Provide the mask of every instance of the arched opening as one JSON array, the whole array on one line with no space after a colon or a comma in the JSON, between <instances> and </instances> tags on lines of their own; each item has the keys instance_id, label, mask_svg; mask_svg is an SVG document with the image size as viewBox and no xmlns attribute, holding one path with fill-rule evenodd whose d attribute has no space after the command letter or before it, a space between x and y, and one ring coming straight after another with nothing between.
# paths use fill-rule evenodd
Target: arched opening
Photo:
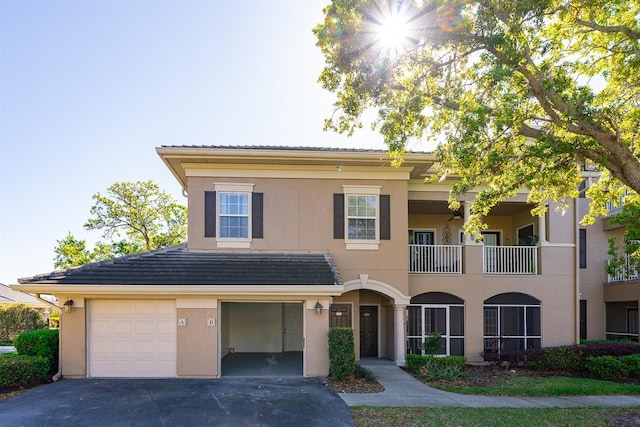
<instances>
[{"instance_id":1,"label":"arched opening","mask_svg":"<svg viewBox=\"0 0 640 427\"><path fill-rule=\"evenodd\" d=\"M464 310L464 300L454 295L442 292L430 292L417 295L411 298L408 308L407 343L407 354L425 354L424 343L429 336L437 332L441 337L441 347L435 354L446 355L464 355L465 347L464 325L465 321Z\"/></svg>"},{"instance_id":2,"label":"arched opening","mask_svg":"<svg viewBox=\"0 0 640 427\"><path fill-rule=\"evenodd\" d=\"M539 300L529 295L520 293L502 293L494 296L484 301L483 317L484 343L485 360L490 354L498 354L503 351L512 351L541 348L542 343L541 328L541 306Z\"/></svg>"}]
</instances>

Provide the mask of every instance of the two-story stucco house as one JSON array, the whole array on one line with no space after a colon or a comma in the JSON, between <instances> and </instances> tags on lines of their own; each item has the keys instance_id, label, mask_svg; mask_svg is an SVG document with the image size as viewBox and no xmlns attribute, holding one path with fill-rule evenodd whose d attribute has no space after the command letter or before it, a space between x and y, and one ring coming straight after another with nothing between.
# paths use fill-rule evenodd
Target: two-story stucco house
<instances>
[{"instance_id":1,"label":"two-story stucco house","mask_svg":"<svg viewBox=\"0 0 640 427\"><path fill-rule=\"evenodd\" d=\"M482 241L463 234L462 225L470 211L468 202L456 213L448 209L449 181L424 183L433 172L434 155L427 153L407 153L402 167L392 167L385 151L278 147L164 146L156 150L188 195L188 244L180 246L22 279L16 288L26 292L56 295L66 307L61 320L62 375L75 377L223 377L236 356L256 353L269 363L290 363L299 376L326 376L329 370L327 333L332 325L354 328L356 356L388 358L402 366L407 353L420 353L426 335L438 331L443 337L441 353L464 355L471 361L482 361L481 353L503 349L532 348L575 343L579 338L579 306L578 211L573 205L563 213L551 207L545 217L531 216L525 193L494 208L486 218L487 227Z\"/></svg>"}]
</instances>

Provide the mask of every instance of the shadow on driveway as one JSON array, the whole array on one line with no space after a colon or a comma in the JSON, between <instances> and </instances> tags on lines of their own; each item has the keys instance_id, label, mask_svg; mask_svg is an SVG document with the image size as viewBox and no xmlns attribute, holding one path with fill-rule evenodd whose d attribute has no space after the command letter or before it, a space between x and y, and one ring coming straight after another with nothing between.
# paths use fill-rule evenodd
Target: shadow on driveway
<instances>
[{"instance_id":1,"label":"shadow on driveway","mask_svg":"<svg viewBox=\"0 0 640 427\"><path fill-rule=\"evenodd\" d=\"M112 426L336 426L354 426L348 406L319 378L293 378L285 379L263 378L224 378L220 379L68 379L32 389L21 395L0 403L0 425L41 426L46 425L83 426L107 425Z\"/></svg>"}]
</instances>

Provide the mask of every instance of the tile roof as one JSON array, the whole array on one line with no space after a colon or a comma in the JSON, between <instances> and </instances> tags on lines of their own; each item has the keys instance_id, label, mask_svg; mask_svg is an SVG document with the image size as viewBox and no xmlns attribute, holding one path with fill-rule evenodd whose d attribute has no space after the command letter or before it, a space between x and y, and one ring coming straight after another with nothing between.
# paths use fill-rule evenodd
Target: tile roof
<instances>
[{"instance_id":1,"label":"tile roof","mask_svg":"<svg viewBox=\"0 0 640 427\"><path fill-rule=\"evenodd\" d=\"M188 251L185 244L115 259L20 279L18 283L116 285L335 285L343 285L342 281L331 255L327 253L304 253L210 252Z\"/></svg>"}]
</instances>

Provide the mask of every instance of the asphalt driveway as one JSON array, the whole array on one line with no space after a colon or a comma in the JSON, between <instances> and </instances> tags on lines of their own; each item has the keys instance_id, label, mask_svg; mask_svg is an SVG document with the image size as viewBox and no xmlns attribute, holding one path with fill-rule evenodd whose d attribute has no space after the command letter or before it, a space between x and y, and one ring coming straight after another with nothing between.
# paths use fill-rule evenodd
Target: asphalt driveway
<instances>
[{"instance_id":1,"label":"asphalt driveway","mask_svg":"<svg viewBox=\"0 0 640 427\"><path fill-rule=\"evenodd\" d=\"M25 393L0 403L0 424L10 426L249 426L354 426L348 405L318 378L294 378L284 379L262 378L217 379L68 379L32 389Z\"/></svg>"}]
</instances>

